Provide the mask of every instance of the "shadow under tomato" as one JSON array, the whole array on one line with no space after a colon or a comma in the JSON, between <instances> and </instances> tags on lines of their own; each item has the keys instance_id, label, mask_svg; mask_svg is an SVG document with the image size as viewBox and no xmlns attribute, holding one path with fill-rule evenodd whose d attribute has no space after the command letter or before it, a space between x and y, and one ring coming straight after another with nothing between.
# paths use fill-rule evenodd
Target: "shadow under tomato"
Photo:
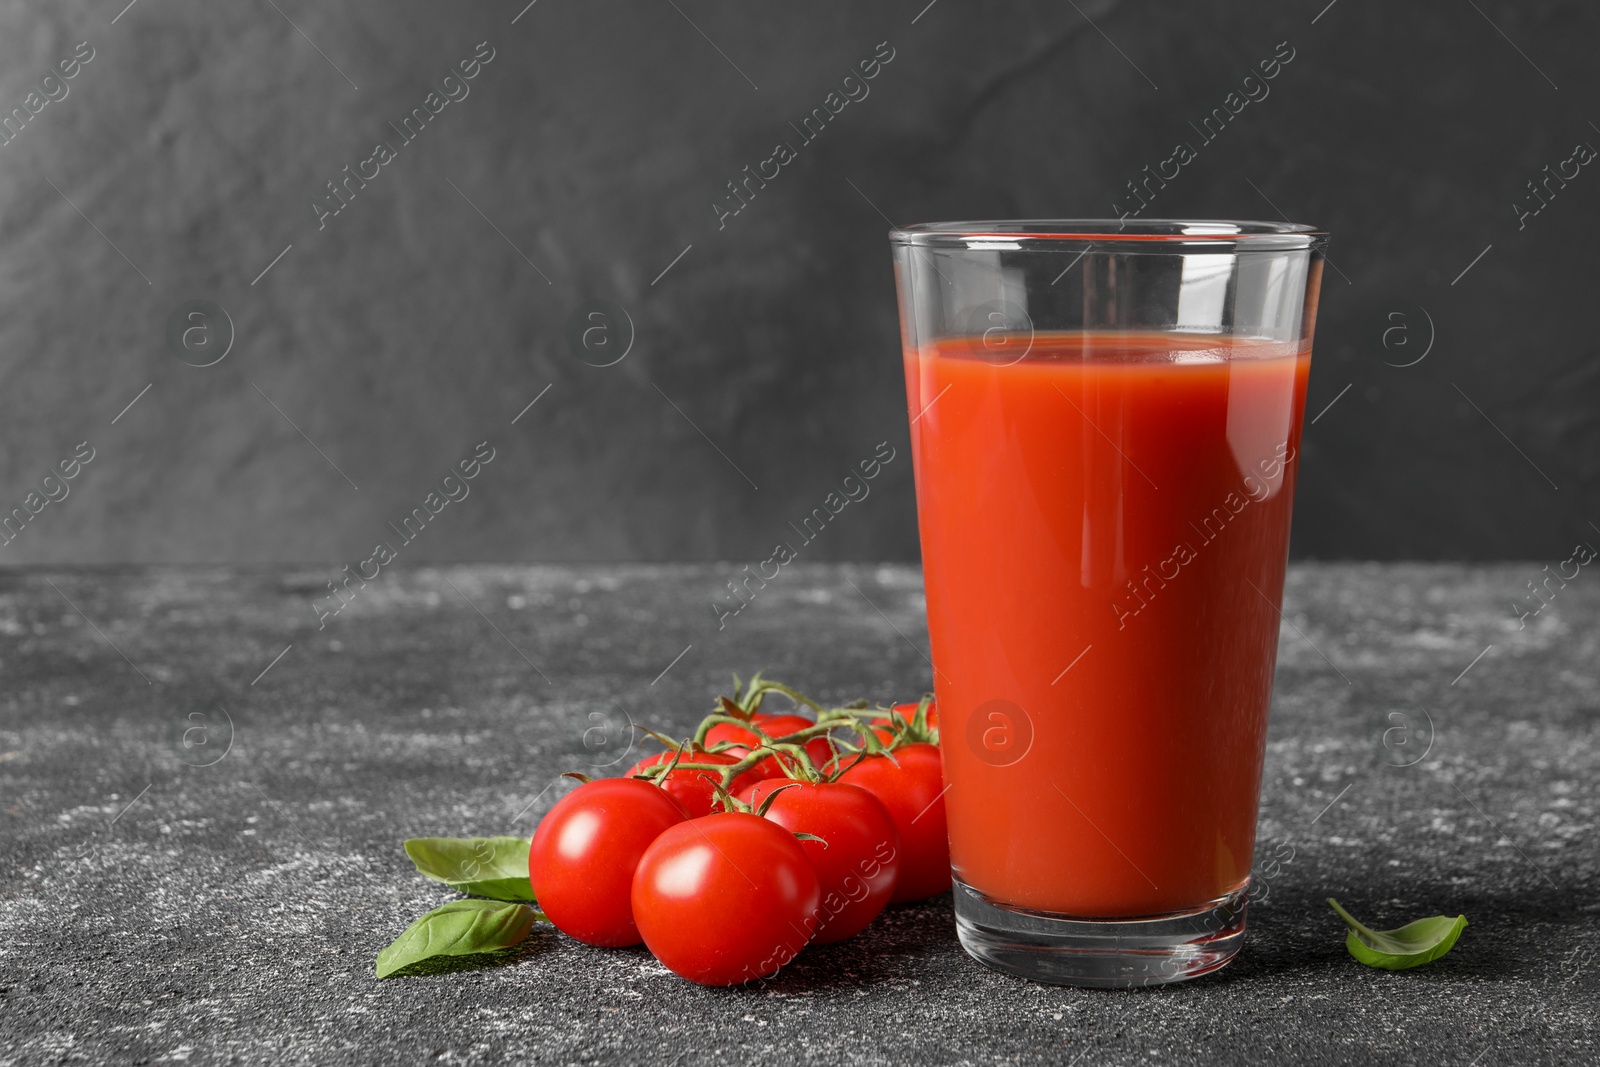
<instances>
[{"instance_id":1,"label":"shadow under tomato","mask_svg":"<svg viewBox=\"0 0 1600 1067\"><path fill-rule=\"evenodd\" d=\"M761 989L784 993L869 987L904 978L936 957L941 972L948 971L953 958L977 968L958 945L950 895L944 894L925 901L890 907L860 934L832 945L811 945L774 977L730 988L735 991Z\"/></svg>"}]
</instances>

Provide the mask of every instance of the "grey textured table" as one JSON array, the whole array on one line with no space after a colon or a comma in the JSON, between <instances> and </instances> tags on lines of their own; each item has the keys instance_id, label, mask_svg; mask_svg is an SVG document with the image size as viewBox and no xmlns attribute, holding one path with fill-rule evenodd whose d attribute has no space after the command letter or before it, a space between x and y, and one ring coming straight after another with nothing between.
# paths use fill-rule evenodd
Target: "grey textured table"
<instances>
[{"instance_id":1,"label":"grey textured table","mask_svg":"<svg viewBox=\"0 0 1600 1067\"><path fill-rule=\"evenodd\" d=\"M913 567L790 567L719 633L711 605L731 569L706 567L461 568L407 572L371 585L319 632L311 601L328 595L325 573L178 571L0 574L0 1062L460 1062L854 1063L1583 1063L1598 1057L1596 710L1600 707L1600 584L1580 576L1520 631L1509 606L1538 565L1295 567L1291 575L1267 762L1250 936L1241 956L1219 975L1158 991L1092 992L1030 985L979 969L956 945L948 897L891 911L858 940L808 953L762 990L702 990L671 977L642 950L590 951L546 930L493 965L376 982L371 959L410 919L452 895L414 874L399 845L407 835L525 833L559 793L558 772L621 765L628 716L686 730L733 670L763 669L828 698L905 696L927 686L919 576ZM1464 911L1472 924L1451 956L1423 970L1394 974L1363 969L1346 956L1329 893L1376 921Z\"/></svg>"}]
</instances>

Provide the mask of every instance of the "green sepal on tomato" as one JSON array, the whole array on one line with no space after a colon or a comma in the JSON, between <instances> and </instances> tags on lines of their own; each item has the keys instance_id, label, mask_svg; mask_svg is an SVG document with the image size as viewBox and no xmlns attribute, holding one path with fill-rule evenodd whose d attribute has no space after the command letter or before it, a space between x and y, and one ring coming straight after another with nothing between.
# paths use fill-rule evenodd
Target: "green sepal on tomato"
<instances>
[{"instance_id":1,"label":"green sepal on tomato","mask_svg":"<svg viewBox=\"0 0 1600 1067\"><path fill-rule=\"evenodd\" d=\"M770 714L758 713L748 720L749 726L721 721L706 732L705 743L725 754L742 760L763 743L758 731L774 742L782 742L787 738L818 726L817 722L797 714ZM824 767L834 756L835 751L826 737L818 736L805 741L803 750L816 768ZM749 773L756 778L769 779L785 777L782 756L772 755L758 763Z\"/></svg>"},{"instance_id":2,"label":"green sepal on tomato","mask_svg":"<svg viewBox=\"0 0 1600 1067\"><path fill-rule=\"evenodd\" d=\"M915 702L904 702L891 705L888 715L873 718L870 723L873 733L882 744L890 745L898 741L905 743L927 742L937 744L939 722L937 706L931 694Z\"/></svg>"},{"instance_id":3,"label":"green sepal on tomato","mask_svg":"<svg viewBox=\"0 0 1600 1067\"><path fill-rule=\"evenodd\" d=\"M653 776L663 789L682 804L689 818L700 818L721 810L717 800L717 791L722 781L718 771L705 770L702 766L674 766L658 776ZM729 753L709 752L695 746L690 746L681 753L669 750L644 758L628 769L626 777L640 776L650 769L677 760L678 764L733 766L743 757ZM754 772L745 772L733 779L732 790L737 791L760 779Z\"/></svg>"}]
</instances>

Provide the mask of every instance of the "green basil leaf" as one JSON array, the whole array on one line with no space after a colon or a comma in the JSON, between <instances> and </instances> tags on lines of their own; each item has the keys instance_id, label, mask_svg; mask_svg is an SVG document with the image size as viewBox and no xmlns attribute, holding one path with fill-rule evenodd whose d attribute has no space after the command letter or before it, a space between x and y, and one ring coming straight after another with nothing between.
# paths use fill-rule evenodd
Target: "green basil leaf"
<instances>
[{"instance_id":1,"label":"green basil leaf","mask_svg":"<svg viewBox=\"0 0 1600 1067\"><path fill-rule=\"evenodd\" d=\"M488 838L415 838L404 841L405 850L419 872L429 879L449 885L462 893L509 901L534 901L528 870L529 841L515 837L497 836Z\"/></svg>"},{"instance_id":2,"label":"green basil leaf","mask_svg":"<svg viewBox=\"0 0 1600 1067\"><path fill-rule=\"evenodd\" d=\"M1391 970L1407 969L1425 964L1441 957L1450 951L1468 924L1464 914L1455 917L1435 916L1418 920L1396 929L1385 931L1375 931L1360 923L1332 898L1327 901L1350 928L1345 944L1351 956L1367 966Z\"/></svg>"},{"instance_id":3,"label":"green basil leaf","mask_svg":"<svg viewBox=\"0 0 1600 1067\"><path fill-rule=\"evenodd\" d=\"M419 961L440 956L467 955L511 947L523 941L532 929L537 913L525 904L470 899L453 901L430 911L415 921L392 943L380 952L376 959L376 977L382 978Z\"/></svg>"}]
</instances>

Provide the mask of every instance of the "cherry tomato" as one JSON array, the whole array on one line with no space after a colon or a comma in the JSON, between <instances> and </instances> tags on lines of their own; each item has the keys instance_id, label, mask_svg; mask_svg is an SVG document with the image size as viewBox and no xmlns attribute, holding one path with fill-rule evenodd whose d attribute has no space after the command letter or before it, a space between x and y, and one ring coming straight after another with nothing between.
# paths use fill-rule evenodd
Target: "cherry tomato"
<instances>
[{"instance_id":1,"label":"cherry tomato","mask_svg":"<svg viewBox=\"0 0 1600 1067\"><path fill-rule=\"evenodd\" d=\"M760 738L751 730L725 722L713 727L707 734L706 743L712 745L724 742L732 742L734 747L722 750L727 754L743 758L758 744ZM800 715L790 714L773 715L758 713L751 722L774 740L779 740L792 734L816 726L815 722ZM826 738L819 737L806 742L805 751L819 769L833 758L834 752ZM751 773L762 779L786 776L777 756L773 756L759 763Z\"/></svg>"},{"instance_id":2,"label":"cherry tomato","mask_svg":"<svg viewBox=\"0 0 1600 1067\"><path fill-rule=\"evenodd\" d=\"M681 804L661 788L636 778L600 779L583 784L556 803L542 819L532 839L529 854L529 873L537 905L558 929L581 941L604 948L638 944L642 939L631 910L631 889L634 872L649 845L664 831L688 818Z\"/></svg>"},{"instance_id":3,"label":"cherry tomato","mask_svg":"<svg viewBox=\"0 0 1600 1067\"><path fill-rule=\"evenodd\" d=\"M632 886L632 908L646 946L673 972L696 983L713 986L734 985L773 974L804 947L809 937L808 921L819 907L819 883L799 841L778 823L746 813L726 812L672 826L652 843L639 864Z\"/></svg>"},{"instance_id":4,"label":"cherry tomato","mask_svg":"<svg viewBox=\"0 0 1600 1067\"><path fill-rule=\"evenodd\" d=\"M925 899L950 889L951 879L939 749L932 744L914 743L895 750L891 755L871 755L855 763L856 757L846 757L840 764L848 768L838 780L867 789L884 804L901 835L901 870L891 903L901 903Z\"/></svg>"},{"instance_id":5,"label":"cherry tomato","mask_svg":"<svg viewBox=\"0 0 1600 1067\"><path fill-rule=\"evenodd\" d=\"M833 943L860 933L891 900L900 869L899 833L883 803L865 789L844 783L798 783L769 778L748 788L739 797L756 808L775 790L779 792L765 816L792 832L812 834L824 840L800 842L818 877L821 897L812 940L817 943Z\"/></svg>"},{"instance_id":6,"label":"cherry tomato","mask_svg":"<svg viewBox=\"0 0 1600 1067\"><path fill-rule=\"evenodd\" d=\"M667 774L662 787L682 804L690 818L700 818L720 810L715 793L715 785L720 782L720 774L710 771L676 768ZM732 754L697 751L685 754L680 762L729 766L738 762L741 757ZM656 754L638 762L625 773L629 776L637 775L647 768L670 761L675 753L669 751ZM736 793L761 777L749 771L735 778L730 791Z\"/></svg>"}]
</instances>

